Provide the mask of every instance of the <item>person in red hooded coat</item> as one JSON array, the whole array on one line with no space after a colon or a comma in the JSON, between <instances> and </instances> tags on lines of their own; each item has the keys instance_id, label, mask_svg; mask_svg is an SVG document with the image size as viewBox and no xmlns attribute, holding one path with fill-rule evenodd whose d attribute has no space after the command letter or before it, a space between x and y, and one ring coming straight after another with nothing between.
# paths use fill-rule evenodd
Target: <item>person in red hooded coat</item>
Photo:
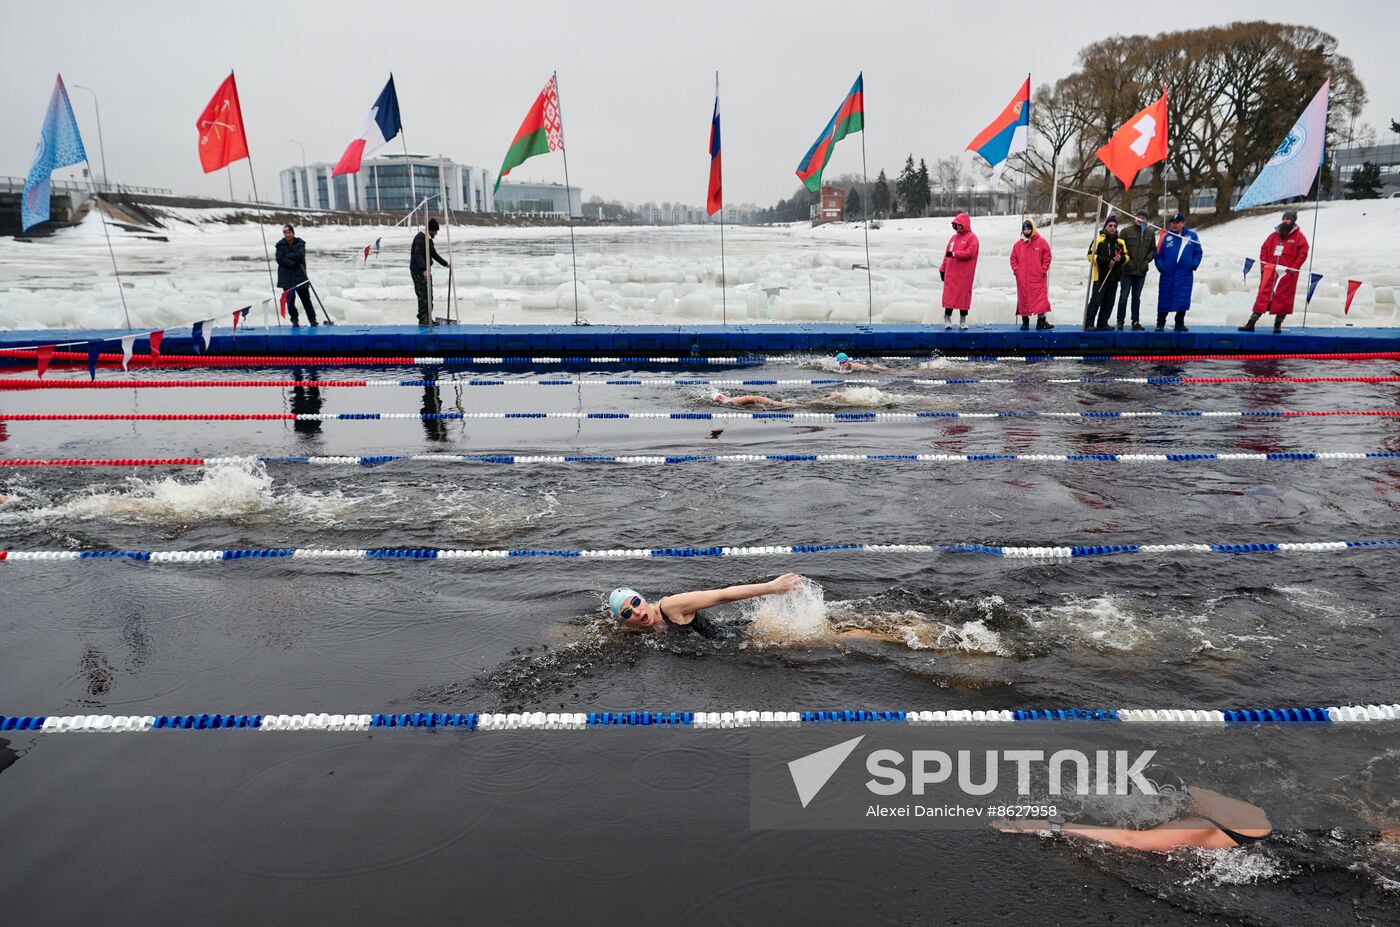
<instances>
[{"instance_id":1,"label":"person in red hooded coat","mask_svg":"<svg viewBox=\"0 0 1400 927\"><path fill-rule=\"evenodd\" d=\"M944 284L942 302L945 314L945 329L952 329L952 312L957 309L960 313L960 328L965 330L969 326L967 322L979 249L979 240L970 228L970 216L965 212L957 215L952 222L954 233L947 244L939 273Z\"/></svg>"},{"instance_id":2,"label":"person in red hooded coat","mask_svg":"<svg viewBox=\"0 0 1400 927\"><path fill-rule=\"evenodd\" d=\"M1309 252L1309 244L1297 224L1297 213L1291 209L1283 213L1282 222L1267 238L1260 250L1261 281L1250 319L1238 330L1253 332L1258 320L1266 313L1274 314L1274 333L1280 333L1285 316L1292 314L1300 274Z\"/></svg>"},{"instance_id":3,"label":"person in red hooded coat","mask_svg":"<svg viewBox=\"0 0 1400 927\"><path fill-rule=\"evenodd\" d=\"M1017 315L1021 317L1021 330L1027 330L1030 316L1037 316L1037 330L1047 330L1055 327L1046 321L1045 316L1051 309L1048 297L1048 271L1052 260L1050 247L1043 237L1039 235L1033 222L1028 218L1023 221L1021 236L1011 249L1010 262L1017 285Z\"/></svg>"}]
</instances>

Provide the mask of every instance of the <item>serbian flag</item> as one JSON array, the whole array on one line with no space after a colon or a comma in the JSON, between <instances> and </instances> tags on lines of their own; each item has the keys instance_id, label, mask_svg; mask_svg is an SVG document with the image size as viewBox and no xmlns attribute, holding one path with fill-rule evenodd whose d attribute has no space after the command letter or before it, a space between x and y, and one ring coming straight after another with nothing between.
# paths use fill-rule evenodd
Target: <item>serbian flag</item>
<instances>
[{"instance_id":1,"label":"serbian flag","mask_svg":"<svg viewBox=\"0 0 1400 927\"><path fill-rule=\"evenodd\" d=\"M357 136L348 146L333 169L332 176L359 172L363 156L373 152L395 137L402 129L398 102L392 73L387 83L366 117Z\"/></svg>"},{"instance_id":2,"label":"serbian flag","mask_svg":"<svg viewBox=\"0 0 1400 927\"><path fill-rule=\"evenodd\" d=\"M519 128L506 154L493 191L498 191L501 182L512 169L531 157L563 149L562 123L558 97L557 74L552 76L533 104Z\"/></svg>"},{"instance_id":3,"label":"serbian flag","mask_svg":"<svg viewBox=\"0 0 1400 927\"><path fill-rule=\"evenodd\" d=\"M1117 130L1107 144L1095 153L1112 174L1121 181L1125 189L1130 187L1139 171L1166 158L1168 137L1167 93L1164 86L1162 96L1157 101L1140 111Z\"/></svg>"},{"instance_id":4,"label":"serbian flag","mask_svg":"<svg viewBox=\"0 0 1400 927\"><path fill-rule=\"evenodd\" d=\"M1031 81L1029 75L1016 95L999 116L971 141L966 149L977 153L992 169L992 184L996 183L1004 169L1010 156L1028 150Z\"/></svg>"},{"instance_id":5,"label":"serbian flag","mask_svg":"<svg viewBox=\"0 0 1400 927\"><path fill-rule=\"evenodd\" d=\"M719 97L717 89L711 128L709 150L711 159L707 200L707 213L712 216L723 207Z\"/></svg>"},{"instance_id":6,"label":"serbian flag","mask_svg":"<svg viewBox=\"0 0 1400 927\"><path fill-rule=\"evenodd\" d=\"M231 163L248 157L248 151L234 75L231 71L204 110L197 122L199 137L199 155L204 172L209 173L219 170Z\"/></svg>"},{"instance_id":7,"label":"serbian flag","mask_svg":"<svg viewBox=\"0 0 1400 927\"><path fill-rule=\"evenodd\" d=\"M848 135L863 130L863 71L858 76L849 93L817 139L797 166L796 174L810 192L816 193L820 190L822 172L830 160L836 143Z\"/></svg>"}]
</instances>

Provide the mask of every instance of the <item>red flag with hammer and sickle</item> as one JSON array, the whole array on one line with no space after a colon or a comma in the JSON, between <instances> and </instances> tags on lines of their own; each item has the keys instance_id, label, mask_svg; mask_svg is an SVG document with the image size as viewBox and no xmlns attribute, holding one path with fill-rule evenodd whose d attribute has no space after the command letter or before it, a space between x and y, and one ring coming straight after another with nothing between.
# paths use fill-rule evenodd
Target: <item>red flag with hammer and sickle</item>
<instances>
[{"instance_id":1,"label":"red flag with hammer and sickle","mask_svg":"<svg viewBox=\"0 0 1400 927\"><path fill-rule=\"evenodd\" d=\"M249 156L234 75L232 71L205 108L197 123L199 135L199 155L205 173L215 172L233 162Z\"/></svg>"}]
</instances>

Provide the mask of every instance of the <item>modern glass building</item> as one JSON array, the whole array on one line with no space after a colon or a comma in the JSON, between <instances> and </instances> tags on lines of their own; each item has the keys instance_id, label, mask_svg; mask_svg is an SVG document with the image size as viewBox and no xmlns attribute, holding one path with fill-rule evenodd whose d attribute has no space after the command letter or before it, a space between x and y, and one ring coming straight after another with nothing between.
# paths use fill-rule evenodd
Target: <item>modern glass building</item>
<instances>
[{"instance_id":1,"label":"modern glass building","mask_svg":"<svg viewBox=\"0 0 1400 927\"><path fill-rule=\"evenodd\" d=\"M495 212L489 174L485 169L428 156L399 154L365 159L358 173L331 178L332 164L324 163L289 167L280 172L282 203L297 208L407 213L427 196L436 210L440 201L454 211Z\"/></svg>"},{"instance_id":2,"label":"modern glass building","mask_svg":"<svg viewBox=\"0 0 1400 927\"><path fill-rule=\"evenodd\" d=\"M503 182L495 194L495 211L504 214L582 217L582 203L581 188L571 187L566 188L560 183L523 183Z\"/></svg>"}]
</instances>

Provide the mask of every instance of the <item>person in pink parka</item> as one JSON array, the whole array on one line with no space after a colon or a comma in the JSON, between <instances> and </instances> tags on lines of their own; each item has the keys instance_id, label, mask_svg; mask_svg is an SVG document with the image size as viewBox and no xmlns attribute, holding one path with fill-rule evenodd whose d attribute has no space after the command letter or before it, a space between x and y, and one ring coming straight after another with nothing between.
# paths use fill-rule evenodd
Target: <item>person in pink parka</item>
<instances>
[{"instance_id":1,"label":"person in pink parka","mask_svg":"<svg viewBox=\"0 0 1400 927\"><path fill-rule=\"evenodd\" d=\"M1052 260L1050 247L1043 237L1039 235L1032 220L1028 218L1023 221L1021 236L1011 249L1010 262L1017 285L1017 314L1021 319L1021 330L1028 330L1030 317L1035 316L1037 320L1036 326L1037 330L1048 330L1054 327L1044 317L1051 309L1048 297L1048 273Z\"/></svg>"},{"instance_id":2,"label":"person in pink parka","mask_svg":"<svg viewBox=\"0 0 1400 927\"><path fill-rule=\"evenodd\" d=\"M960 312L960 329L967 330L975 272L979 250L979 240L970 228L970 216L965 212L957 215L952 222L954 233L947 244L939 272L944 285L942 299L945 316L945 329L952 329L952 314L955 309Z\"/></svg>"}]
</instances>

